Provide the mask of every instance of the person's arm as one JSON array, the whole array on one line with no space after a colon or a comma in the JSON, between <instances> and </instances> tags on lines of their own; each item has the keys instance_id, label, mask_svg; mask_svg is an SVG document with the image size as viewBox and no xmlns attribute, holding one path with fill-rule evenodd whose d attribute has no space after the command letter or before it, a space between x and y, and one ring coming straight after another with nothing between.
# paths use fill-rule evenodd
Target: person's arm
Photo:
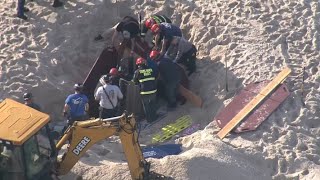
<instances>
[{"instance_id":1,"label":"person's arm","mask_svg":"<svg viewBox=\"0 0 320 180\"><path fill-rule=\"evenodd\" d=\"M174 48L174 46L175 45L171 44L170 45L166 52L165 51L165 56L170 57L170 55L171 55Z\"/></svg>"},{"instance_id":2,"label":"person's arm","mask_svg":"<svg viewBox=\"0 0 320 180\"><path fill-rule=\"evenodd\" d=\"M119 46L117 45L119 44L115 45L115 40L118 35L118 32L119 31L115 30L112 37L112 45L115 46Z\"/></svg>"},{"instance_id":3,"label":"person's arm","mask_svg":"<svg viewBox=\"0 0 320 180\"><path fill-rule=\"evenodd\" d=\"M156 50L157 49L158 49L159 44L158 43L158 42L160 38L160 34L158 34L160 33L156 34L154 39L155 39L154 45L155 44L154 46Z\"/></svg>"},{"instance_id":4,"label":"person's arm","mask_svg":"<svg viewBox=\"0 0 320 180\"><path fill-rule=\"evenodd\" d=\"M84 95L85 99L85 110L87 114L89 111L89 105L88 101L89 101L86 95Z\"/></svg>"},{"instance_id":5,"label":"person's arm","mask_svg":"<svg viewBox=\"0 0 320 180\"><path fill-rule=\"evenodd\" d=\"M178 43L176 58L175 56L174 62L180 63L181 62L181 58L183 54L183 49L184 51L183 47L184 49L183 43L181 39L179 39Z\"/></svg>"},{"instance_id":6,"label":"person's arm","mask_svg":"<svg viewBox=\"0 0 320 180\"><path fill-rule=\"evenodd\" d=\"M95 95L95 99L96 101L100 101L100 91L101 87L99 87L96 92Z\"/></svg>"},{"instance_id":7,"label":"person's arm","mask_svg":"<svg viewBox=\"0 0 320 180\"><path fill-rule=\"evenodd\" d=\"M119 87L116 86L118 93L118 99L123 99L123 95Z\"/></svg>"},{"instance_id":8,"label":"person's arm","mask_svg":"<svg viewBox=\"0 0 320 180\"><path fill-rule=\"evenodd\" d=\"M138 76L139 72L138 71L140 70L136 70L133 77L132 82L137 83L138 83Z\"/></svg>"},{"instance_id":9,"label":"person's arm","mask_svg":"<svg viewBox=\"0 0 320 180\"><path fill-rule=\"evenodd\" d=\"M68 113L70 108L68 104L65 104L63 110L63 116L66 117Z\"/></svg>"},{"instance_id":10,"label":"person's arm","mask_svg":"<svg viewBox=\"0 0 320 180\"><path fill-rule=\"evenodd\" d=\"M165 52L166 48L166 43L167 45L168 40L164 38L162 43L162 47L160 52L160 56L163 56Z\"/></svg>"},{"instance_id":11,"label":"person's arm","mask_svg":"<svg viewBox=\"0 0 320 180\"><path fill-rule=\"evenodd\" d=\"M131 38L131 47L130 56L133 56L135 44L135 38Z\"/></svg>"}]
</instances>

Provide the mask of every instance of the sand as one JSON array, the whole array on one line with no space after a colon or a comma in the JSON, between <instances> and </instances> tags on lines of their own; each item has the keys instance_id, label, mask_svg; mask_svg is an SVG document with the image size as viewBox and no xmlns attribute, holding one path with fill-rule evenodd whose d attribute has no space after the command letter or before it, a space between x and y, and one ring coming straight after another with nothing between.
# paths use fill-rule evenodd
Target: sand
<instances>
[{"instance_id":1,"label":"sand","mask_svg":"<svg viewBox=\"0 0 320 180\"><path fill-rule=\"evenodd\" d=\"M320 46L319 33L320 3L316 1L294 1L272 0L242 1L216 1L204 0L194 1L176 0L157 1L143 0L135 1L63 0L65 7L56 9L50 7L51 1L36 0L27 4L31 11L26 14L30 19L26 22L16 18L16 1L5 0L0 2L0 63L1 73L0 77L1 99L12 98L21 101L23 92L27 90L33 93L36 101L52 118L54 123L62 123L63 119L61 113L65 98L71 92L74 83L83 81L100 52L109 44L111 34L107 35L107 40L100 42L92 41L96 35L113 27L125 15L137 16L140 11L143 16L159 13L169 16L175 24L181 27L186 38L197 46L199 50L197 65L197 72L190 76L191 89L204 99L204 107L200 109L189 103L168 114L161 122L140 133L140 141L143 146L149 144L153 133L163 126L183 115L189 114L195 123L200 123L201 130L189 136L169 141L167 143L183 143L183 152L179 155L166 157L162 159L148 159L152 164L152 170L172 178L184 180L225 179L295 179L316 180L320 178L319 134L320 130L320 93L319 50ZM271 79L286 66L290 67L292 72L286 80L291 94L285 102L255 131L239 134L231 134L222 141L215 136L219 129L212 120L216 114L228 104L239 90L249 83ZM64 179L72 179L76 176L80 176L84 179L131 179L121 145L116 137L93 146ZM225 68L226 61L228 66L228 92L226 92ZM301 89L303 73L305 78L303 95Z\"/></svg>"}]
</instances>

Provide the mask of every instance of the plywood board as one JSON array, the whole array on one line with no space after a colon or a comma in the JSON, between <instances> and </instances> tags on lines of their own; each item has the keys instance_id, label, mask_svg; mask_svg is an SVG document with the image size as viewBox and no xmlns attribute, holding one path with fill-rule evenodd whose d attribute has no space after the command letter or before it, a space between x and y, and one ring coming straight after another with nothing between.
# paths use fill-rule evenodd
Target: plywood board
<instances>
[{"instance_id":1,"label":"plywood board","mask_svg":"<svg viewBox=\"0 0 320 180\"><path fill-rule=\"evenodd\" d=\"M238 127L234 128L234 132L238 133L255 130L259 125L271 115L273 111L275 111L278 107L290 94L290 93L285 84L281 84L270 96L266 98L266 99L256 110L251 113L241 122L240 122ZM222 128L229 122L230 122L235 115L241 111L245 106L247 104L256 96L256 94L260 92L262 88L266 86L270 81L264 81L262 82L258 82L249 84L238 93L229 104L216 115L214 119L219 127Z\"/></svg>"},{"instance_id":2,"label":"plywood board","mask_svg":"<svg viewBox=\"0 0 320 180\"><path fill-rule=\"evenodd\" d=\"M277 88L280 83L290 74L291 70L290 68L286 68L280 72L266 87L262 89L260 93L247 104L231 121L223 128L217 134L220 139L222 139L234 128L250 113L270 94L273 90Z\"/></svg>"}]
</instances>

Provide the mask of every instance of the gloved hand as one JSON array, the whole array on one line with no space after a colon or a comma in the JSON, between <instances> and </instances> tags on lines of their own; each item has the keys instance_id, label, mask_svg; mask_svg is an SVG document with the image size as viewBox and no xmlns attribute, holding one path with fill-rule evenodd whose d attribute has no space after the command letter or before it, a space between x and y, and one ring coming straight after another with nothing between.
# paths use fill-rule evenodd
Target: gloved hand
<instances>
[{"instance_id":1,"label":"gloved hand","mask_svg":"<svg viewBox=\"0 0 320 180\"><path fill-rule=\"evenodd\" d=\"M94 39L96 41L102 40L103 38L101 34L97 35Z\"/></svg>"}]
</instances>

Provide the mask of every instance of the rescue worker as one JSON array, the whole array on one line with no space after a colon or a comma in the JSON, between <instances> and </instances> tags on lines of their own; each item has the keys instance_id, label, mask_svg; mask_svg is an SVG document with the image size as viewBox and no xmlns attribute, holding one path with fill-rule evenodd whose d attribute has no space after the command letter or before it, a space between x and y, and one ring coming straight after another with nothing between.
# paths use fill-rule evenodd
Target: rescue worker
<instances>
[{"instance_id":1,"label":"rescue worker","mask_svg":"<svg viewBox=\"0 0 320 180\"><path fill-rule=\"evenodd\" d=\"M88 115L89 107L88 100L87 96L82 93L83 87L82 83L78 83L74 85L74 94L69 95L66 99L63 111L63 116L68 118L68 125L72 125L74 121L79 121L86 120L88 119Z\"/></svg>"},{"instance_id":2,"label":"rescue worker","mask_svg":"<svg viewBox=\"0 0 320 180\"><path fill-rule=\"evenodd\" d=\"M28 19L27 16L26 17L24 13L27 12L29 12L29 9L25 7L24 8L25 2L25 0L18 0L17 11L17 17L23 19L23 20L27 20ZM54 0L53 5L51 6L56 7L60 7L64 4L61 2L60 1L60 0Z\"/></svg>"},{"instance_id":3,"label":"rescue worker","mask_svg":"<svg viewBox=\"0 0 320 180\"><path fill-rule=\"evenodd\" d=\"M96 92L95 95L95 100L99 101L100 108L99 106L99 108L100 112L99 117L103 119L108 118L114 117L117 115L118 107L118 101L123 98L123 95L121 91L118 86L114 85L111 84L111 78L112 78L110 74L106 75L105 75L101 78L104 80L105 84L99 87Z\"/></svg>"},{"instance_id":4,"label":"rescue worker","mask_svg":"<svg viewBox=\"0 0 320 180\"><path fill-rule=\"evenodd\" d=\"M153 50L150 54L150 58L158 63L158 68L160 75L162 81L164 85L166 98L168 102L167 106L168 110L173 110L177 105L177 96L179 96L178 89L180 82L181 79L179 70L177 65L170 59L166 57L160 55L160 52Z\"/></svg>"},{"instance_id":5,"label":"rescue worker","mask_svg":"<svg viewBox=\"0 0 320 180\"><path fill-rule=\"evenodd\" d=\"M195 60L196 62L196 56L197 50L195 46L183 37L179 37L175 36L171 42L171 43L165 55L171 58L176 63L182 64L187 67L188 72L189 71L188 75L191 75L196 69L196 65Z\"/></svg>"},{"instance_id":6,"label":"rescue worker","mask_svg":"<svg viewBox=\"0 0 320 180\"><path fill-rule=\"evenodd\" d=\"M121 35L120 38L122 35L123 40L130 40L131 42L131 47L130 56L132 56L134 52L135 43L135 39L138 38L140 38L139 33L140 35L140 26L138 21L133 17L129 16L125 16L115 27L115 29L112 38L112 44L116 47L118 47L122 42L119 43L119 35ZM109 31L107 31L102 34L100 34L94 38L97 41L103 39Z\"/></svg>"},{"instance_id":7,"label":"rescue worker","mask_svg":"<svg viewBox=\"0 0 320 180\"><path fill-rule=\"evenodd\" d=\"M135 72L132 81L139 84L140 88L140 93L142 101L144 111L148 122L152 122L156 120L157 119L156 108L156 94L157 90L156 85L156 79L153 71L151 68L147 66L146 61L146 60L140 57L136 60L136 64L138 68Z\"/></svg>"},{"instance_id":8,"label":"rescue worker","mask_svg":"<svg viewBox=\"0 0 320 180\"><path fill-rule=\"evenodd\" d=\"M167 17L163 15L152 15L151 17L146 20L146 21L142 23L141 32L141 36L144 37L145 37L146 33L147 33L148 29L151 29L152 25L156 24L165 23L172 23L170 19Z\"/></svg>"},{"instance_id":9,"label":"rescue worker","mask_svg":"<svg viewBox=\"0 0 320 180\"><path fill-rule=\"evenodd\" d=\"M155 36L155 44L154 49L160 49L160 53L161 56L163 56L167 50L174 36L177 36L182 37L182 32L180 28L172 24L166 23L162 23L160 24L154 24L151 28L151 30ZM162 40L162 44L161 48L159 48L159 45Z\"/></svg>"},{"instance_id":10,"label":"rescue worker","mask_svg":"<svg viewBox=\"0 0 320 180\"><path fill-rule=\"evenodd\" d=\"M34 104L33 97L32 93L28 92L23 94L24 104L30 107L39 111L41 111L41 109L39 105L35 103Z\"/></svg>"},{"instance_id":11,"label":"rescue worker","mask_svg":"<svg viewBox=\"0 0 320 180\"><path fill-rule=\"evenodd\" d=\"M111 76L111 84L114 85L118 86L119 88L120 75L117 69L118 68L111 68L109 72L109 73Z\"/></svg>"}]
</instances>

